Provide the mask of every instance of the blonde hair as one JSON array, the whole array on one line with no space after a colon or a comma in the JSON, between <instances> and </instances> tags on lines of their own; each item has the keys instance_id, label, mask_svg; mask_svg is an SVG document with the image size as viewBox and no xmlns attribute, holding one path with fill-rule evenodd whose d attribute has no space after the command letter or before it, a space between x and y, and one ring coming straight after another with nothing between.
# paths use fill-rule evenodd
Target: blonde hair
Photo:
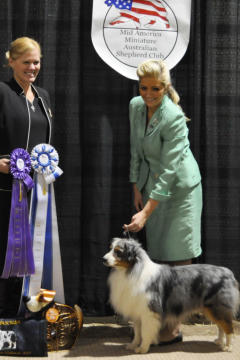
<instances>
[{"instance_id":1,"label":"blonde hair","mask_svg":"<svg viewBox=\"0 0 240 360\"><path fill-rule=\"evenodd\" d=\"M139 65L137 69L137 75L139 79L140 80L145 77L152 77L161 81L161 82L166 89L168 95L172 101L176 104L178 104L180 100L180 98L178 94L174 88L171 83L171 80L170 73L164 61L160 60L154 60L150 59L150 60L145 61L140 64Z\"/></svg>"},{"instance_id":2,"label":"blonde hair","mask_svg":"<svg viewBox=\"0 0 240 360\"><path fill-rule=\"evenodd\" d=\"M11 42L9 50L5 53L5 55L8 62L10 58L14 60L15 60L22 55L27 52L36 49L38 49L41 57L41 48L39 43L33 39L28 37L22 37L18 38L12 42Z\"/></svg>"}]
</instances>

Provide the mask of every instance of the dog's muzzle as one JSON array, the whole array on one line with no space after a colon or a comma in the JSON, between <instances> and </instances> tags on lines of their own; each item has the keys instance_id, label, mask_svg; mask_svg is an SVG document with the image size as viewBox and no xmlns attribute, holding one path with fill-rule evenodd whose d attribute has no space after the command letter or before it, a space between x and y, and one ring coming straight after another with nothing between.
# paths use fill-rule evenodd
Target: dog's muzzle
<instances>
[{"instance_id":1,"label":"dog's muzzle","mask_svg":"<svg viewBox=\"0 0 240 360\"><path fill-rule=\"evenodd\" d=\"M103 263L105 266L109 266L109 264L107 259L104 255L103 257L102 260L103 258Z\"/></svg>"},{"instance_id":2,"label":"dog's muzzle","mask_svg":"<svg viewBox=\"0 0 240 360\"><path fill-rule=\"evenodd\" d=\"M103 264L108 267L114 267L115 263L115 257L113 256L111 251L107 253L103 256L102 260L103 258Z\"/></svg>"}]
</instances>

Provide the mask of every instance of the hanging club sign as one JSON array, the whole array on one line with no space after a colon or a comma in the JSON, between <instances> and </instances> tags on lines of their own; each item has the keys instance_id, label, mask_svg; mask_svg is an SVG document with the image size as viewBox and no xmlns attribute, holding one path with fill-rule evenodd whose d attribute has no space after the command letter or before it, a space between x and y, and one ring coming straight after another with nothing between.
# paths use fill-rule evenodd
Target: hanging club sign
<instances>
[{"instance_id":1,"label":"hanging club sign","mask_svg":"<svg viewBox=\"0 0 240 360\"><path fill-rule=\"evenodd\" d=\"M173 68L181 59L185 53L189 42L191 9L191 0L97 0L93 0L92 25L92 40L94 47L98 54L108 65L121 74L131 79L137 80L136 69L139 63L148 59L161 59L165 61L169 69Z\"/></svg>"}]
</instances>

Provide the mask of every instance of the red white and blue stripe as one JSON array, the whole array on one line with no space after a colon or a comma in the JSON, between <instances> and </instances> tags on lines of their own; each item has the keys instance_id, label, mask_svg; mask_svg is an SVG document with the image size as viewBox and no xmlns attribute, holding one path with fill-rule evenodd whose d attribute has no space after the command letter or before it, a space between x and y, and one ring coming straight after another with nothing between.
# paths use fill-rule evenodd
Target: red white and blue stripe
<instances>
[{"instance_id":1,"label":"red white and blue stripe","mask_svg":"<svg viewBox=\"0 0 240 360\"><path fill-rule=\"evenodd\" d=\"M167 11L163 4L160 0L106 0L105 3L108 6L115 6L119 11L119 16L110 23L110 25L114 25L121 24L125 23L129 21L133 21L139 24L141 23L142 18L145 18L145 24L152 25L158 22L163 23L168 30L170 27L169 21L167 15Z\"/></svg>"}]
</instances>

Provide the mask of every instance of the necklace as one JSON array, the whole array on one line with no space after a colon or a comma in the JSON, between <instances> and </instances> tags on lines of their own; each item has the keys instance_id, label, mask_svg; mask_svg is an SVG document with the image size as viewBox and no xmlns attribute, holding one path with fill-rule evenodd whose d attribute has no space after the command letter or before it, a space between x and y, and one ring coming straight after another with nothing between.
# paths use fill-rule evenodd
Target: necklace
<instances>
[{"instance_id":1,"label":"necklace","mask_svg":"<svg viewBox=\"0 0 240 360\"><path fill-rule=\"evenodd\" d=\"M31 102L28 100L30 104L30 106L33 112L35 112L34 99L33 102Z\"/></svg>"}]
</instances>

